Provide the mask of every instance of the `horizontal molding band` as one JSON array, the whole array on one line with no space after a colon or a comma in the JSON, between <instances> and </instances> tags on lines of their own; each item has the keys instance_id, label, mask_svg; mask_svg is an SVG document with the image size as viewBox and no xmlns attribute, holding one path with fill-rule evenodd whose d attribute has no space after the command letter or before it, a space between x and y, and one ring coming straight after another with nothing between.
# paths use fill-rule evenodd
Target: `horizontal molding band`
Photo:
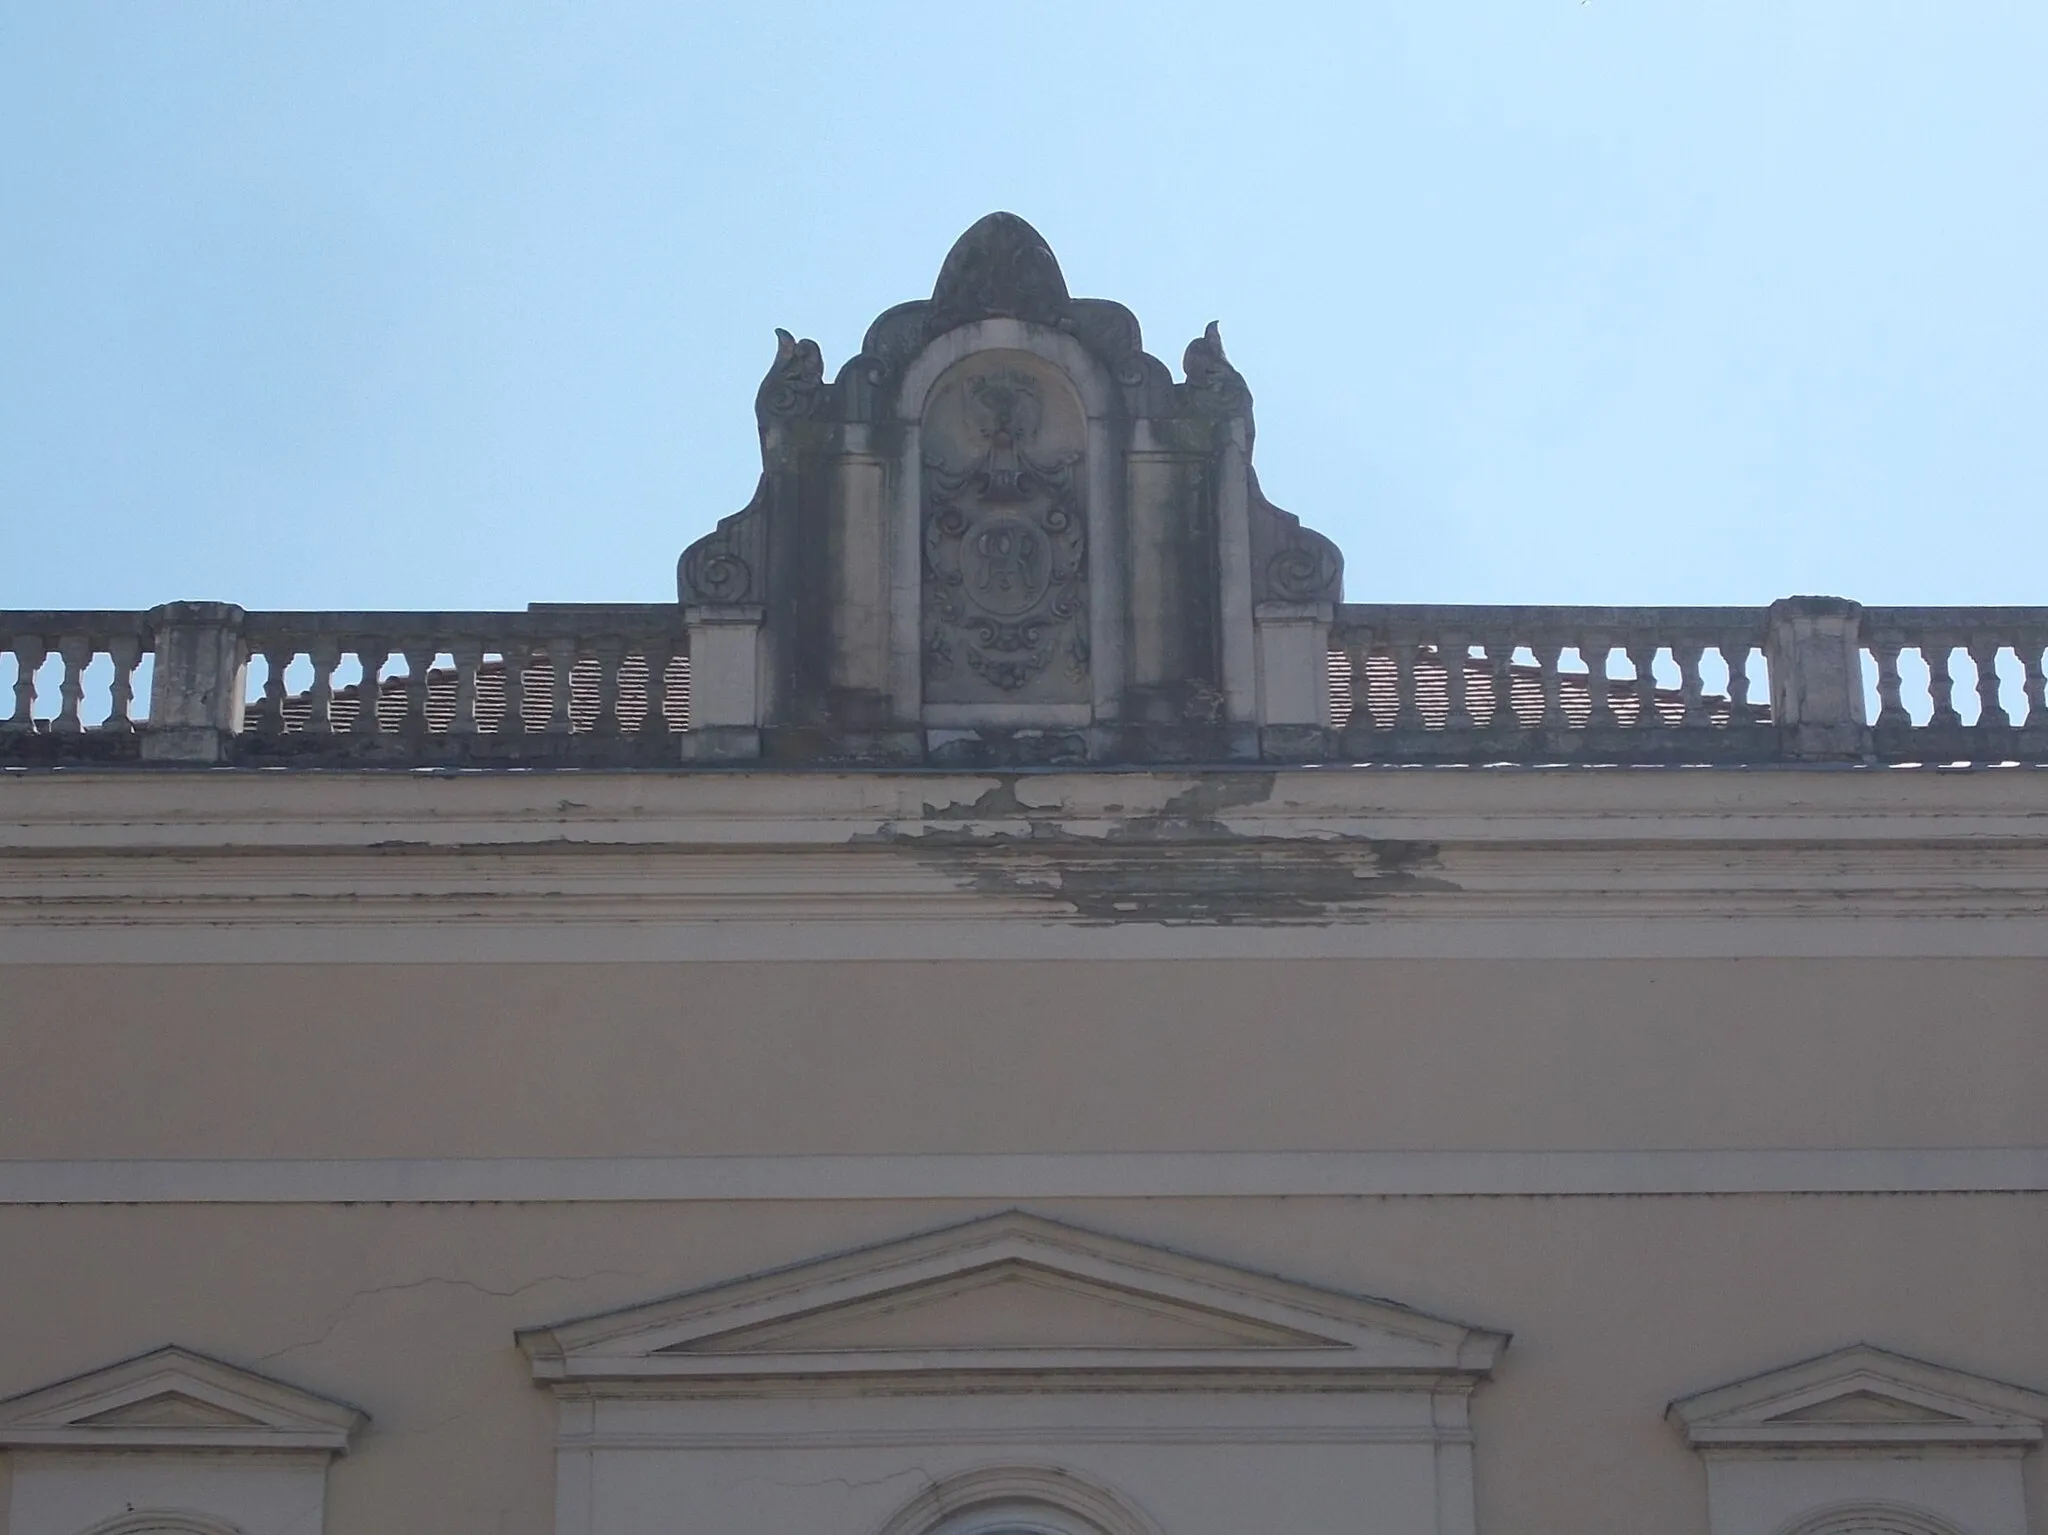
<instances>
[{"instance_id":1,"label":"horizontal molding band","mask_svg":"<svg viewBox=\"0 0 2048 1535\"><path fill-rule=\"evenodd\" d=\"M2048 909L2017 915L2000 911L1843 916L1794 911L1760 916L1697 902L1683 913L1644 915L1649 898L1637 898L1634 911L1544 918L1450 913L1312 922L973 920L871 908L863 917L710 920L666 925L647 920L580 921L570 912L515 922L424 910L380 921L274 923L225 912L213 923L179 921L9 924L0 912L0 966L421 964L468 965L995 960L1008 961L1479 959L1588 960L1812 958L2039 960L2048 948Z\"/></svg>"},{"instance_id":2,"label":"horizontal molding band","mask_svg":"<svg viewBox=\"0 0 2048 1535\"><path fill-rule=\"evenodd\" d=\"M1047 1435L1043 1425L1030 1424L1013 1427L991 1426L948 1429L924 1425L909 1428L866 1432L851 1429L717 1434L694 1429L636 1432L613 1430L557 1435L557 1450L742 1450L920 1448L936 1445L1043 1446ZM1210 1446L1254 1444L1473 1444L1471 1432L1422 1424L1322 1425L1225 1420L1214 1423L1159 1425L1086 1423L1062 1424L1060 1438L1078 1442ZM1052 1389L1072 1388L1061 1381Z\"/></svg>"},{"instance_id":3,"label":"horizontal molding band","mask_svg":"<svg viewBox=\"0 0 2048 1535\"><path fill-rule=\"evenodd\" d=\"M332 1160L0 1160L0 1205L704 1201L1144 1199L1401 1196L1438 1197L2048 1192L2048 1147L1938 1148L1523 1151L1206 1152L1065 1154L719 1156L652 1158L449 1158Z\"/></svg>"}]
</instances>

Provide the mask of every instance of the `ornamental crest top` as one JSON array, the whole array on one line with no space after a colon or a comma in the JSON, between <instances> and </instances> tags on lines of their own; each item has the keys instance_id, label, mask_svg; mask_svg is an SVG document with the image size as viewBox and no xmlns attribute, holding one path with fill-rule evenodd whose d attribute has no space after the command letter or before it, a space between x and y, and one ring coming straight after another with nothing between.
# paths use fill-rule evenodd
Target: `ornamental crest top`
<instances>
[{"instance_id":1,"label":"ornamental crest top","mask_svg":"<svg viewBox=\"0 0 2048 1535\"><path fill-rule=\"evenodd\" d=\"M869 325L861 349L829 381L818 345L783 329L755 401L764 469L753 500L684 553L679 582L684 604L758 627L758 727L766 744L782 729L841 754L947 760L1227 760L1258 755L1257 624L1266 608L1321 617L1340 594L1341 560L1332 544L1265 499L1252 466L1253 395L1212 324L1184 350L1182 380L1145 349L1137 317L1115 301L1074 297L1048 243L1022 218L998 211L974 223L945 255L929 297L893 306Z\"/></svg>"}]
</instances>

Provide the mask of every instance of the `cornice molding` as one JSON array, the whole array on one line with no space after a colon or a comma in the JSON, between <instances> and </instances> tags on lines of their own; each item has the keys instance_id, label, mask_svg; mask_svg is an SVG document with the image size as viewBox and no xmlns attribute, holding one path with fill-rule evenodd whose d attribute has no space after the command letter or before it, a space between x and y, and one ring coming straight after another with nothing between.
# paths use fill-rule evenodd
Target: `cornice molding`
<instances>
[{"instance_id":1,"label":"cornice molding","mask_svg":"<svg viewBox=\"0 0 2048 1535\"><path fill-rule=\"evenodd\" d=\"M422 1158L298 1160L0 1160L0 1205L723 1201L1331 1198L1380 1197L1712 1197L1736 1195L2033 1194L2048 1192L2048 1147L1816 1149L1812 1148L1664 1150L1433 1150L820 1155L609 1158Z\"/></svg>"},{"instance_id":2,"label":"cornice molding","mask_svg":"<svg viewBox=\"0 0 2048 1535\"><path fill-rule=\"evenodd\" d=\"M0 963L316 961L341 942L393 962L732 959L1861 955L2038 957L2048 936L2048 801L2034 772L1320 770L1272 773L527 775L18 775L0 778Z\"/></svg>"}]
</instances>

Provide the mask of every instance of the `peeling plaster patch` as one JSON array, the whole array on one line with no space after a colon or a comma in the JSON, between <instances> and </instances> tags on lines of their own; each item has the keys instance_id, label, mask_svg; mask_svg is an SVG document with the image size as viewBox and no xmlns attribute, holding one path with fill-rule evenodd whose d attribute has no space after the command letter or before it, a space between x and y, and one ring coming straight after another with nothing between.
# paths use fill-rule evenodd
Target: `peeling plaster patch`
<instances>
[{"instance_id":1,"label":"peeling plaster patch","mask_svg":"<svg viewBox=\"0 0 2048 1535\"><path fill-rule=\"evenodd\" d=\"M1031 854L1002 853L931 855L928 861L982 893L1050 897L1069 907L1076 916L1095 923L1250 925L1331 924L1361 918L1377 903L1397 894L1457 888L1448 881L1415 872L1415 865L1432 863L1435 849L1406 843L1390 848L1362 842L1303 844L1267 839L1246 839L1225 845L1127 846Z\"/></svg>"},{"instance_id":2,"label":"peeling plaster patch","mask_svg":"<svg viewBox=\"0 0 2048 1535\"><path fill-rule=\"evenodd\" d=\"M1232 828L1226 812L1270 801L1278 776L1269 772L1220 774L1195 780L1152 810L1093 824L1085 834L1068 827L1057 804L1031 806L1020 800L1017 779L1007 774L972 801L927 806L915 828L891 823L860 839L902 851L975 893L1054 904L1087 922L1216 925L1330 924L1360 919L1391 896L1459 888L1431 871L1440 867L1434 843L1351 837L1316 839L1247 835Z\"/></svg>"}]
</instances>

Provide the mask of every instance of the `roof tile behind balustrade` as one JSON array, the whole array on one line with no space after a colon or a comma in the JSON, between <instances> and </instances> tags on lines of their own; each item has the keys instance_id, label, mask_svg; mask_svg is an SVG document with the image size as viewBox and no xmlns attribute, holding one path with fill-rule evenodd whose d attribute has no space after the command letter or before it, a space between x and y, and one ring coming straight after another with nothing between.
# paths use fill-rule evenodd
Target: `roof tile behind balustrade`
<instances>
[{"instance_id":1,"label":"roof tile behind balustrade","mask_svg":"<svg viewBox=\"0 0 2048 1535\"><path fill-rule=\"evenodd\" d=\"M645 657L631 654L620 663L617 706L622 731L638 732L647 712L647 663ZM538 656L525 668L522 717L529 732L545 729L553 707L554 671L549 659ZM573 731L593 730L599 710L599 662L591 656L577 660L570 672L570 709ZM495 660L482 662L476 678L476 711L479 732L498 733L505 714L505 662ZM453 668L437 667L428 671L426 711L429 733L448 733L454 720L457 674ZM664 713L670 733L687 728L689 694L689 658L673 657L667 666ZM410 698L410 679L402 675L381 680L376 707L381 732L393 735L403 730ZM352 732L361 704L360 683L334 690L330 711L336 733ZM282 706L286 733L303 733L311 710L309 693L287 695Z\"/></svg>"},{"instance_id":2,"label":"roof tile behind balustrade","mask_svg":"<svg viewBox=\"0 0 2048 1535\"><path fill-rule=\"evenodd\" d=\"M1398 708L1394 659L1382 648L1366 655L1366 703L1375 728L1392 729ZM1416 701L1426 729L1444 730L1450 717L1446 673L1441 661L1425 655L1414 667ZM1532 729L1542 723L1543 681L1539 667L1516 663L1509 668L1510 705L1519 726ZM1495 706L1491 661L1481 658L1466 659L1466 709L1481 728L1492 724ZM1328 656L1332 724L1340 728L1350 721L1355 704L1353 663L1348 653L1333 649ZM1584 728L1592 712L1589 679L1585 671L1558 672L1560 703L1567 728ZM1634 679L1610 679L1607 700L1617 726L1633 727L1639 714ZM1664 726L1677 726L1683 718L1684 700L1679 689L1660 687L1655 690L1655 709ZM1707 695L1701 699L1703 722L1711 727L1732 724L1730 701L1725 695ZM1769 722L1768 706L1752 702L1746 712L1757 723Z\"/></svg>"}]
</instances>

